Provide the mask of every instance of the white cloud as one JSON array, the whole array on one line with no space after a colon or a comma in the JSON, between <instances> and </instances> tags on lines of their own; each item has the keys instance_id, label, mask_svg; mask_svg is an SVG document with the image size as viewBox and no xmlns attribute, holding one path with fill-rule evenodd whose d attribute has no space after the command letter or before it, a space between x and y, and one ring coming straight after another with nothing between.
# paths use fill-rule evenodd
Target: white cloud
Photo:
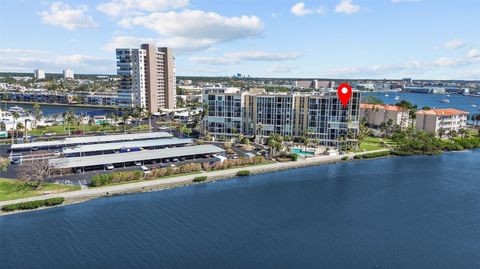
<instances>
[{"instance_id":1,"label":"white cloud","mask_svg":"<svg viewBox=\"0 0 480 269\"><path fill-rule=\"evenodd\" d=\"M61 2L53 2L50 6L48 11L44 11L38 14L41 16L43 23L61 27L71 30L74 30L80 28L94 28L98 26L94 21L92 17L87 15L86 13L88 9L86 5L80 5L75 8Z\"/></svg>"},{"instance_id":2,"label":"white cloud","mask_svg":"<svg viewBox=\"0 0 480 269\"><path fill-rule=\"evenodd\" d=\"M288 73L292 71L295 67L290 65L278 65L276 64L267 70L267 72L272 73Z\"/></svg>"},{"instance_id":3,"label":"white cloud","mask_svg":"<svg viewBox=\"0 0 480 269\"><path fill-rule=\"evenodd\" d=\"M291 13L297 16L303 16L313 14L315 13L320 14L322 15L326 13L326 11L325 7L322 6L315 9L311 9L307 8L304 2L299 2L291 7Z\"/></svg>"},{"instance_id":4,"label":"white cloud","mask_svg":"<svg viewBox=\"0 0 480 269\"><path fill-rule=\"evenodd\" d=\"M184 10L180 12L172 11L164 13L157 12L144 16L138 16L121 20L120 25L124 27L142 26L156 32L162 36L162 41L166 45L170 46L178 50L196 50L205 49L215 44L228 42L240 39L249 38L263 34L264 26L262 22L258 17L254 16L226 17L213 12L207 12L196 10Z\"/></svg>"},{"instance_id":5,"label":"white cloud","mask_svg":"<svg viewBox=\"0 0 480 269\"><path fill-rule=\"evenodd\" d=\"M47 51L33 50L23 50L8 48L4 49L0 49L0 64L2 71L31 72L35 68L41 68L49 72L59 73L66 68L72 68L75 72L84 73L115 73L115 62L114 57L110 58L104 58L92 56L75 54L71 55L63 55Z\"/></svg>"},{"instance_id":6,"label":"white cloud","mask_svg":"<svg viewBox=\"0 0 480 269\"><path fill-rule=\"evenodd\" d=\"M361 7L352 3L352 0L341 0L341 1L335 8L335 12L339 13L352 14L359 12L361 9Z\"/></svg>"},{"instance_id":7,"label":"white cloud","mask_svg":"<svg viewBox=\"0 0 480 269\"><path fill-rule=\"evenodd\" d=\"M452 39L444 44L443 47L446 49L457 49L463 47L465 44L463 40L461 39Z\"/></svg>"},{"instance_id":8,"label":"white cloud","mask_svg":"<svg viewBox=\"0 0 480 269\"><path fill-rule=\"evenodd\" d=\"M474 48L470 50L469 51L467 55L468 57L473 59L478 58L480 58L480 51L478 49Z\"/></svg>"},{"instance_id":9,"label":"white cloud","mask_svg":"<svg viewBox=\"0 0 480 269\"><path fill-rule=\"evenodd\" d=\"M197 63L213 65L221 65L236 64L245 61L264 61L268 62L279 61L284 61L291 60L299 58L301 54L297 52L269 52L256 50L254 51L245 51L231 52L225 53L221 56L215 57L209 57L195 56L190 58L190 61Z\"/></svg>"},{"instance_id":10,"label":"white cloud","mask_svg":"<svg viewBox=\"0 0 480 269\"><path fill-rule=\"evenodd\" d=\"M164 11L170 9L174 9L178 8L185 7L189 4L189 0L115 0L101 3L97 6L97 10L111 16L123 16L138 15L142 12L147 12Z\"/></svg>"},{"instance_id":11,"label":"white cloud","mask_svg":"<svg viewBox=\"0 0 480 269\"><path fill-rule=\"evenodd\" d=\"M456 59L446 58L445 56L434 61L434 65L435 64L439 66L455 66L461 64L461 61Z\"/></svg>"}]
</instances>

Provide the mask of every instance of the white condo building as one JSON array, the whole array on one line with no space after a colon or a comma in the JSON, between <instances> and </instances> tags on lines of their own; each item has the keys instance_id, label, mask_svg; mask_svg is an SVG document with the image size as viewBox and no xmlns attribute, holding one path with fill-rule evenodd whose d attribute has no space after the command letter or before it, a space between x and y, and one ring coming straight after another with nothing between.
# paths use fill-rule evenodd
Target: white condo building
<instances>
[{"instance_id":1,"label":"white condo building","mask_svg":"<svg viewBox=\"0 0 480 269\"><path fill-rule=\"evenodd\" d=\"M74 73L72 69L66 69L64 70L63 71L63 78L66 79L74 79Z\"/></svg>"},{"instance_id":2,"label":"white condo building","mask_svg":"<svg viewBox=\"0 0 480 269\"><path fill-rule=\"evenodd\" d=\"M40 69L34 69L33 73L34 79L38 80L45 79L45 74L44 70Z\"/></svg>"}]
</instances>

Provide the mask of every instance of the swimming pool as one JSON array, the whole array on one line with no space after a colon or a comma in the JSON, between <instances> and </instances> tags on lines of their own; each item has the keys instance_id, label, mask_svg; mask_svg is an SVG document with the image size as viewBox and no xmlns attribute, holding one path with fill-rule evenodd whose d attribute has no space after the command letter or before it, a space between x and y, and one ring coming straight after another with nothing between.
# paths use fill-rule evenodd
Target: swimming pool
<instances>
[{"instance_id":1,"label":"swimming pool","mask_svg":"<svg viewBox=\"0 0 480 269\"><path fill-rule=\"evenodd\" d=\"M298 148L292 148L291 151L292 153L304 155L314 155L314 152L303 151L302 149Z\"/></svg>"}]
</instances>

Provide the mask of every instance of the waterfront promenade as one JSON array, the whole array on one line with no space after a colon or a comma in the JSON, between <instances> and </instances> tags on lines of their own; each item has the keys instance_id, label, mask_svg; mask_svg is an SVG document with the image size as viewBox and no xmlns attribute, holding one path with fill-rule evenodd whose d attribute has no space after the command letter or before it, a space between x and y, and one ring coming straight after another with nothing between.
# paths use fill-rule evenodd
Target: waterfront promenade
<instances>
[{"instance_id":1,"label":"waterfront promenade","mask_svg":"<svg viewBox=\"0 0 480 269\"><path fill-rule=\"evenodd\" d=\"M80 202L96 198L131 193L153 191L175 187L192 184L192 179L199 175L208 177L206 182L235 177L237 172L243 170L248 170L253 174L257 174L296 168L318 165L326 163L340 162L342 157L348 156L352 158L356 155L360 155L370 153L388 151L388 149L381 149L379 150L367 151L359 153L350 153L346 155L313 157L306 159L300 159L294 162L278 162L259 165L236 168L185 175L167 178L163 178L109 186L91 188L65 193L50 194L39 196L21 199L4 201L0 202L0 207L10 204L60 197L65 198L64 205ZM26 211L15 211L13 212L0 212L1 215L25 212ZM39 208L38 210L46 208Z\"/></svg>"}]
</instances>

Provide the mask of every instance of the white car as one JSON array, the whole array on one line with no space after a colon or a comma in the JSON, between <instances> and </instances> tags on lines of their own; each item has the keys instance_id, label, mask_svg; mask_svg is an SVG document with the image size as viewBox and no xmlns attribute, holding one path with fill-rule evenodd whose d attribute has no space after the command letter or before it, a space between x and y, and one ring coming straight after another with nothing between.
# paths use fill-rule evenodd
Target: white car
<instances>
[{"instance_id":1,"label":"white car","mask_svg":"<svg viewBox=\"0 0 480 269\"><path fill-rule=\"evenodd\" d=\"M134 162L135 166L141 166L142 164L142 162L138 161L136 161Z\"/></svg>"},{"instance_id":2,"label":"white car","mask_svg":"<svg viewBox=\"0 0 480 269\"><path fill-rule=\"evenodd\" d=\"M145 173L143 174L147 174L151 172L149 168L145 166L140 166L140 169Z\"/></svg>"},{"instance_id":3,"label":"white car","mask_svg":"<svg viewBox=\"0 0 480 269\"><path fill-rule=\"evenodd\" d=\"M105 169L108 170L113 170L114 168L113 164L107 164L106 166L105 164Z\"/></svg>"}]
</instances>

